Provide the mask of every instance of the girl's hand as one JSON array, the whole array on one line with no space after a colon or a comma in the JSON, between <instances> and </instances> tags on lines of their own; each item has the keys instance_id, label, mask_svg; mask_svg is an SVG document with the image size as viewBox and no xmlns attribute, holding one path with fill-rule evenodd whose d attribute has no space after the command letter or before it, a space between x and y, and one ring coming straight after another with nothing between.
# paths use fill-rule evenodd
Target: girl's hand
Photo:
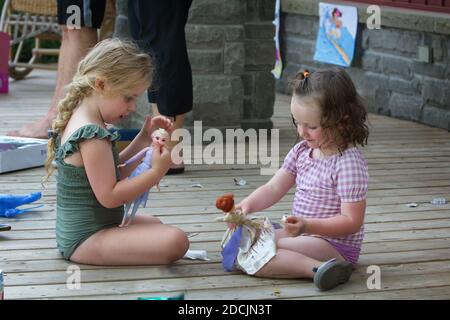
<instances>
[{"instance_id":1,"label":"girl's hand","mask_svg":"<svg viewBox=\"0 0 450 320\"><path fill-rule=\"evenodd\" d=\"M284 228L287 234L288 233L291 237L295 237L300 235L305 232L306 226L307 224L305 219L301 217L297 216L291 216L293 215L286 217Z\"/></svg>"},{"instance_id":2,"label":"girl's hand","mask_svg":"<svg viewBox=\"0 0 450 320\"><path fill-rule=\"evenodd\" d=\"M171 153L168 149L164 147L160 148L159 146L153 145L152 144L153 151L152 164L152 168L162 174L162 176L166 174L170 167L172 162L171 161Z\"/></svg>"},{"instance_id":3,"label":"girl's hand","mask_svg":"<svg viewBox=\"0 0 450 320\"><path fill-rule=\"evenodd\" d=\"M245 214L245 215L248 214L248 211L246 206L242 205L242 203L238 203L240 204L235 205L235 211L237 212L241 212Z\"/></svg>"},{"instance_id":4,"label":"girl's hand","mask_svg":"<svg viewBox=\"0 0 450 320\"><path fill-rule=\"evenodd\" d=\"M140 132L139 131L139 136L143 137L147 142L146 144L150 145L152 141L151 133L153 132L152 127L152 120L151 116L147 115L148 116L145 116L143 125Z\"/></svg>"},{"instance_id":5,"label":"girl's hand","mask_svg":"<svg viewBox=\"0 0 450 320\"><path fill-rule=\"evenodd\" d=\"M151 119L151 127L153 130L157 128L161 128L166 130L169 134L174 130L172 120L164 116L156 116Z\"/></svg>"},{"instance_id":6,"label":"girl's hand","mask_svg":"<svg viewBox=\"0 0 450 320\"><path fill-rule=\"evenodd\" d=\"M241 213L241 212L245 214L246 216L247 212L247 210L246 212L241 204L237 204L236 206L235 204L235 212L237 213ZM232 223L227 223L228 228L233 229L234 229L238 226L236 224Z\"/></svg>"}]
</instances>

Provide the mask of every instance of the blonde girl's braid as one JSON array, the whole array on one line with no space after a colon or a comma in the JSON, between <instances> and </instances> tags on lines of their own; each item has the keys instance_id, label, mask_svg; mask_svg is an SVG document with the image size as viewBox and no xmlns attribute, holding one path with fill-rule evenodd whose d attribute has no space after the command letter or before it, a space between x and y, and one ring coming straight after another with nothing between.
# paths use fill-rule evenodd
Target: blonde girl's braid
<instances>
[{"instance_id":1,"label":"blonde girl's braid","mask_svg":"<svg viewBox=\"0 0 450 320\"><path fill-rule=\"evenodd\" d=\"M47 181L55 169L52 163L55 158L56 146L56 140L64 131L74 111L84 98L90 95L95 89L95 83L96 79L100 78L106 81L112 89L107 95L123 95L133 90L136 86L145 84L150 87L153 70L153 65L150 57L140 51L136 44L130 42L114 39L106 39L98 43L85 57L79 64L75 75L72 81L67 88L67 93L64 99L59 102L58 107L58 114L52 125L53 134L48 143L48 153L45 165L47 175L43 181Z\"/></svg>"},{"instance_id":2,"label":"blonde girl's braid","mask_svg":"<svg viewBox=\"0 0 450 320\"><path fill-rule=\"evenodd\" d=\"M55 169L52 163L55 158L56 142L57 137L60 136L65 129L75 109L82 100L92 92L92 85L86 76L79 77L77 74L68 87L68 90L65 98L60 101L58 105L58 114L52 125L52 135L48 141L47 154L47 158L45 162L45 167L47 174L43 181L47 181Z\"/></svg>"}]
</instances>

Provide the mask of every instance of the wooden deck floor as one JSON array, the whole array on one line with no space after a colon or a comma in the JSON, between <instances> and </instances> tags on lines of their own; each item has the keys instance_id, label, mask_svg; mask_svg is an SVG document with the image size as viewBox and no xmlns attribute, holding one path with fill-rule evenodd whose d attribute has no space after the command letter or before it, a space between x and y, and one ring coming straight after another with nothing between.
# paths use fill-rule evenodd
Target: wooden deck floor
<instances>
[{"instance_id":1,"label":"wooden deck floor","mask_svg":"<svg viewBox=\"0 0 450 320\"><path fill-rule=\"evenodd\" d=\"M152 192L148 207L141 210L142 214L155 214L164 222L177 225L190 234L191 248L207 250L210 261L182 260L170 267L153 266L139 267L101 267L81 265L81 290L71 290L66 287L68 263L61 258L56 248L54 229L55 225L55 184L51 183L43 192L44 210L12 220L0 219L0 223L6 222L12 225L13 231L0 233L0 267L5 273L5 298L10 299L97 299L133 299L143 296L169 296L185 291L187 299L437 299L450 298L450 205L433 206L429 201L436 197L450 198L450 132L410 122L375 115L371 115L371 133L368 147L363 149L369 164L370 182L366 220L366 234L360 264L348 284L324 293L319 292L310 281L260 279L237 273L227 273L221 270L219 244L226 225L213 220L220 215L214 207L216 197L224 192L234 191L237 200L241 199L270 177L260 175L256 165L202 165L188 166L186 175L167 177L160 193ZM56 74L49 71L34 71L26 80L11 84L11 94L4 96L0 94L0 135L44 113L50 102ZM42 190L40 180L44 172L43 167L0 175L0 193L22 194ZM274 119L275 127L280 128L280 157L281 161L295 140L288 113L289 96L277 95ZM269 217L276 220L289 211L293 195L292 191L281 202L266 212ZM381 289L369 290L367 286L369 265L378 265L381 271ZM246 186L234 186L234 177L246 179ZM409 208L407 203L417 202L419 207ZM194 188L193 184L201 184L204 188Z\"/></svg>"}]
</instances>

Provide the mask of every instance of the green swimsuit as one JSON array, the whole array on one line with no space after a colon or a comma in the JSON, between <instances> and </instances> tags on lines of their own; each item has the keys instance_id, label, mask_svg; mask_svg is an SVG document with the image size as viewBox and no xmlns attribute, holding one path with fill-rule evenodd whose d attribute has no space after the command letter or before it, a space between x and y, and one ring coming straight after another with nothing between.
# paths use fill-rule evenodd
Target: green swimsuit
<instances>
[{"instance_id":1,"label":"green swimsuit","mask_svg":"<svg viewBox=\"0 0 450 320\"><path fill-rule=\"evenodd\" d=\"M96 198L88 180L84 167L76 167L70 164L64 163L65 158L79 150L79 143L85 140L96 138L97 139L109 139L112 143L112 149L116 170L116 178L119 182L119 172L117 168L118 162L118 154L115 146L115 142L119 137L117 133L112 134L105 129L93 124L89 124L77 129L64 144L60 145L60 137L57 138L57 147L55 160L58 168L56 198L57 196L56 239L58 248L64 257L69 260L76 248L85 240L98 231L105 228L118 226L121 222L124 213L123 206L111 209L103 207Z\"/></svg>"}]
</instances>

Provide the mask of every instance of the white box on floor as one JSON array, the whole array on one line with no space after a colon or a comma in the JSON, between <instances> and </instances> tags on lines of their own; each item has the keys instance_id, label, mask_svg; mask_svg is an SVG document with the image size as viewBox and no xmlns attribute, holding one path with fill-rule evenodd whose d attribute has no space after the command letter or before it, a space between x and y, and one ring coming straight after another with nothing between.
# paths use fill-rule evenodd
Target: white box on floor
<instances>
[{"instance_id":1,"label":"white box on floor","mask_svg":"<svg viewBox=\"0 0 450 320\"><path fill-rule=\"evenodd\" d=\"M44 139L24 138L18 137L0 136L0 173L8 172L18 170L41 166L43 166L47 156L47 146L48 140Z\"/></svg>"}]
</instances>

